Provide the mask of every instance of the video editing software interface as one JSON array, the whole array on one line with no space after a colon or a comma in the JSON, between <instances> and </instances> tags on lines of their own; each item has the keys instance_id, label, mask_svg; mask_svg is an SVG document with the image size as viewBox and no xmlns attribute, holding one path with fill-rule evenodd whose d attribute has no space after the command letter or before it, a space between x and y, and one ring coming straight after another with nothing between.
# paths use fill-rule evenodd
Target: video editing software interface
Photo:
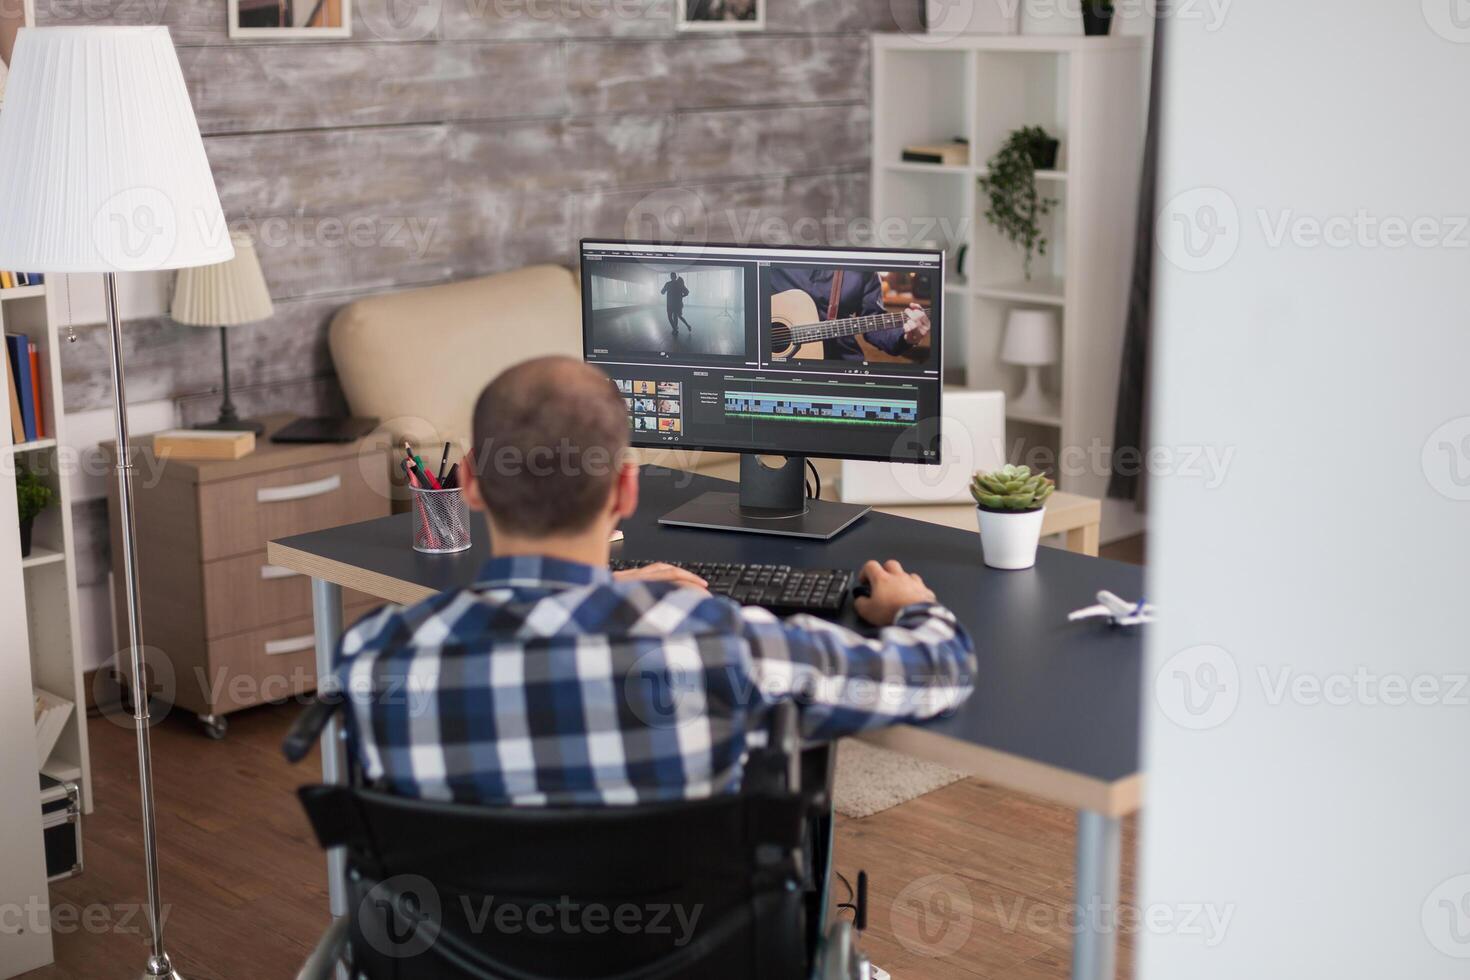
<instances>
[{"instance_id":1,"label":"video editing software interface","mask_svg":"<svg viewBox=\"0 0 1470 980\"><path fill-rule=\"evenodd\" d=\"M633 444L929 463L939 462L938 419L942 384L942 252L926 251L679 245L583 241L581 251L584 357L612 377L627 403Z\"/></svg>"}]
</instances>

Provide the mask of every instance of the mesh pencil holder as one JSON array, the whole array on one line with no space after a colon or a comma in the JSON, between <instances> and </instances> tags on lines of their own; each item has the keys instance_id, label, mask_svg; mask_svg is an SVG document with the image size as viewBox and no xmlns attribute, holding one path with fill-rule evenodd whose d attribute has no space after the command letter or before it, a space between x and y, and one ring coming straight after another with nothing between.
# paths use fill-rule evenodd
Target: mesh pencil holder
<instances>
[{"instance_id":1,"label":"mesh pencil holder","mask_svg":"<svg viewBox=\"0 0 1470 980\"><path fill-rule=\"evenodd\" d=\"M422 553L443 554L463 551L471 548L471 538L469 510L459 489L434 490L410 487L412 507L413 549Z\"/></svg>"}]
</instances>

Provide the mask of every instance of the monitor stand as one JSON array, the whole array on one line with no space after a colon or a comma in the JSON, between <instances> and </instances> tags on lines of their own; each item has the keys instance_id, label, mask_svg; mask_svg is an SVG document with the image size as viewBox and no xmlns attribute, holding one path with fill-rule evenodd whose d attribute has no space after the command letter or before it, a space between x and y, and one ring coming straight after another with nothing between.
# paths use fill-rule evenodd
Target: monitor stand
<instances>
[{"instance_id":1,"label":"monitor stand","mask_svg":"<svg viewBox=\"0 0 1470 980\"><path fill-rule=\"evenodd\" d=\"M739 492L707 492L681 505L660 518L659 524L707 529L738 531L826 540L835 536L869 511L871 507L805 498L805 456L788 456L781 467L766 466L757 455L741 454Z\"/></svg>"}]
</instances>

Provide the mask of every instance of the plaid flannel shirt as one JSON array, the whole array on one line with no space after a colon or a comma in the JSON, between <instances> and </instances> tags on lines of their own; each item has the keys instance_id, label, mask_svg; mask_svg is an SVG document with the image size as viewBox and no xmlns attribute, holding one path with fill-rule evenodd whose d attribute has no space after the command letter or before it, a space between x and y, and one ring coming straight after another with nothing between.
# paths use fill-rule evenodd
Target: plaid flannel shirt
<instances>
[{"instance_id":1,"label":"plaid flannel shirt","mask_svg":"<svg viewBox=\"0 0 1470 980\"><path fill-rule=\"evenodd\" d=\"M409 607L388 605L357 622L342 638L331 683L345 697L347 736L368 780L397 794L430 799L517 805L614 804L697 798L738 790L747 750L763 738L767 712L782 699L795 699L807 739L826 740L907 719L930 717L958 705L970 694L975 663L970 640L951 612L937 604L911 604L874 640L810 615L781 620L767 611L664 582L614 581L609 570L547 558L492 558L471 588L441 594Z\"/></svg>"}]
</instances>

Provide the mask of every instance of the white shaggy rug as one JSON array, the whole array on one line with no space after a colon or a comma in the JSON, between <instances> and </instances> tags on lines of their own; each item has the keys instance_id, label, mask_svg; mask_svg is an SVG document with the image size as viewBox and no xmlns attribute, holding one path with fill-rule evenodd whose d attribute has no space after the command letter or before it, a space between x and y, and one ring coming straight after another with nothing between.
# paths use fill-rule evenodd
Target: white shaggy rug
<instances>
[{"instance_id":1,"label":"white shaggy rug","mask_svg":"<svg viewBox=\"0 0 1470 980\"><path fill-rule=\"evenodd\" d=\"M963 773L904 755L851 738L839 741L834 780L834 808L843 815L854 818L866 817L942 788L965 777Z\"/></svg>"}]
</instances>

